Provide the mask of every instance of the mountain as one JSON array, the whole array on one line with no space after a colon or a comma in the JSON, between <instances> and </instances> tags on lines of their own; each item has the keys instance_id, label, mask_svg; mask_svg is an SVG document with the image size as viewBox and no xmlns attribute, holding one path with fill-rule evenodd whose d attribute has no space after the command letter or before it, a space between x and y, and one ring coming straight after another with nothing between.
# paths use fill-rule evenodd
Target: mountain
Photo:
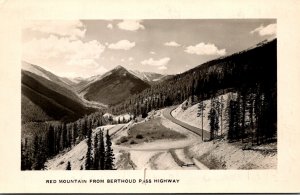
<instances>
[{"instance_id":1,"label":"mountain","mask_svg":"<svg viewBox=\"0 0 300 195\"><path fill-rule=\"evenodd\" d=\"M183 73L172 76L156 85L152 85L150 89L145 90L138 94L133 96L121 103L110 108L113 114L120 114L135 111L136 116L142 111L161 108L167 106L176 105L181 103L188 98L191 97L197 96L198 101L201 99L206 100L223 93L230 92L251 93L251 91L257 91L262 92L273 98L267 103L274 105L271 109L276 108L277 80L277 40L275 39L270 41L260 43L255 46L242 51L201 64ZM150 105L154 107L149 108L149 100L150 101ZM272 114L276 114L276 110Z\"/></svg>"},{"instance_id":2,"label":"mountain","mask_svg":"<svg viewBox=\"0 0 300 195\"><path fill-rule=\"evenodd\" d=\"M22 106L22 122L56 120L71 121L90 113L97 110L94 108L87 107L84 103L78 96L76 93L69 89L70 87L59 77L50 72L45 70L40 67L26 63L24 68L22 68L21 88L22 98L21 102Z\"/></svg>"},{"instance_id":3,"label":"mountain","mask_svg":"<svg viewBox=\"0 0 300 195\"><path fill-rule=\"evenodd\" d=\"M109 105L113 105L123 101L133 94L137 94L145 89L150 87L150 84L144 81L138 77L131 73L122 66L119 66L104 74L95 78L91 81L86 83L78 89L78 93L83 96L86 100L99 102L105 104Z\"/></svg>"},{"instance_id":4,"label":"mountain","mask_svg":"<svg viewBox=\"0 0 300 195\"><path fill-rule=\"evenodd\" d=\"M75 83L73 82L67 78L60 77L52 73L51 72L44 69L39 66L28 63L29 62L22 61L22 70L27 71L44 78L61 86L68 88L73 87L71 86Z\"/></svg>"},{"instance_id":5,"label":"mountain","mask_svg":"<svg viewBox=\"0 0 300 195\"><path fill-rule=\"evenodd\" d=\"M163 78L170 76L168 75L163 75L158 73L148 72L142 72L135 70L129 70L129 72L142 80L149 83L150 84L156 83L161 81L165 79Z\"/></svg>"}]
</instances>

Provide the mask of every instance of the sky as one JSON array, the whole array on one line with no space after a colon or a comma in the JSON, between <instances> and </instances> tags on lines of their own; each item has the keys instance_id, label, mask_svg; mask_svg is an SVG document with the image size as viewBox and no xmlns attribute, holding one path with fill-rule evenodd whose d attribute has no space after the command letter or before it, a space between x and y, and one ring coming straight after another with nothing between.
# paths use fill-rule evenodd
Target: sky
<instances>
[{"instance_id":1,"label":"sky","mask_svg":"<svg viewBox=\"0 0 300 195\"><path fill-rule=\"evenodd\" d=\"M181 73L210 60L229 55L253 46L262 41L268 39L272 39L276 37L276 19L204 19L162 19L160 20L59 20L55 21L51 20L26 21L23 26L22 33L22 60L42 67L60 76L69 77L88 77L105 73L110 70L119 65L131 70L135 70L147 72L154 72L164 74L176 74Z\"/></svg>"}]
</instances>

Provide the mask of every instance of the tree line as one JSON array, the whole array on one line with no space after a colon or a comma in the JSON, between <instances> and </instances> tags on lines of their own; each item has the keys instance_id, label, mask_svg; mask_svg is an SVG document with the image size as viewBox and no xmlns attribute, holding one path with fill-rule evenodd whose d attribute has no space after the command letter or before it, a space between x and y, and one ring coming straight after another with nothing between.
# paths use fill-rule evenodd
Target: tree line
<instances>
[{"instance_id":1,"label":"tree line","mask_svg":"<svg viewBox=\"0 0 300 195\"><path fill-rule=\"evenodd\" d=\"M113 150L111 146L112 145L111 138L107 129L105 139L104 138L104 132L101 128L99 132L95 134L94 139L92 144L92 133L93 132L89 131L87 141L87 146L88 146L86 155L85 168L87 170L113 170L114 168L114 155Z\"/></svg>"},{"instance_id":2,"label":"tree line","mask_svg":"<svg viewBox=\"0 0 300 195\"><path fill-rule=\"evenodd\" d=\"M181 74L176 75L135 95L130 97L122 103L112 106L109 110L115 114L119 114L128 112L136 116L140 115L146 117L148 112L154 109L158 109L173 105L181 104L184 100L191 98L192 104L200 103L198 115L202 117L204 105L200 105L204 102L202 101L211 99L212 104L209 112L209 116L211 132L211 138L215 138L216 132L222 131L223 124L218 125L224 121L218 117L223 117L229 128L228 137L229 141L241 140L245 142L250 135L252 140L259 144L264 143L268 140L276 138L277 126L277 39L272 41L260 44L256 47L222 58L210 61ZM224 102L220 102L216 97L229 92L236 93L236 97L228 102L229 107L224 108ZM220 110L227 110L225 117Z\"/></svg>"},{"instance_id":3,"label":"tree line","mask_svg":"<svg viewBox=\"0 0 300 195\"><path fill-rule=\"evenodd\" d=\"M38 132L31 136L24 137L21 142L21 170L37 170L46 169L45 164L46 160L56 155L63 150L68 149L76 145L81 141L88 137L89 132L94 128L104 125L108 123L107 119L104 117L102 112L96 112L89 115L77 120L78 121L68 123L62 122L47 122L45 129L42 129Z\"/></svg>"}]
</instances>

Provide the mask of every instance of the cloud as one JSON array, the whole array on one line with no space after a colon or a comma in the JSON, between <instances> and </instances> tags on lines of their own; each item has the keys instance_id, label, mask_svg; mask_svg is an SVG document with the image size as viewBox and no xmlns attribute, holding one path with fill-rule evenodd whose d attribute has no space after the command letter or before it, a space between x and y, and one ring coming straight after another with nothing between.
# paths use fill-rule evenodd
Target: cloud
<instances>
[{"instance_id":1,"label":"cloud","mask_svg":"<svg viewBox=\"0 0 300 195\"><path fill-rule=\"evenodd\" d=\"M277 25L275 22L274 24L270 24L265 27L262 25L259 27L255 29L250 32L252 34L257 33L261 36L275 35L276 33Z\"/></svg>"},{"instance_id":2,"label":"cloud","mask_svg":"<svg viewBox=\"0 0 300 195\"><path fill-rule=\"evenodd\" d=\"M73 40L69 37L60 37L53 35L48 36L50 37L38 39L33 39L29 41L22 44L23 48L22 59L29 62L40 65L44 65L51 68L56 69L60 67L66 71L69 71L66 69L78 69L83 68L87 70L89 69L94 70L95 68L99 68L99 64L97 62L102 52L104 51L105 47L97 41L93 40L88 42L84 42L81 40Z\"/></svg>"},{"instance_id":3,"label":"cloud","mask_svg":"<svg viewBox=\"0 0 300 195\"><path fill-rule=\"evenodd\" d=\"M107 26L107 28L112 29L113 29L113 26L110 22Z\"/></svg>"},{"instance_id":4,"label":"cloud","mask_svg":"<svg viewBox=\"0 0 300 195\"><path fill-rule=\"evenodd\" d=\"M133 57L129 57L128 60L129 61L133 61L135 59Z\"/></svg>"},{"instance_id":5,"label":"cloud","mask_svg":"<svg viewBox=\"0 0 300 195\"><path fill-rule=\"evenodd\" d=\"M97 74L103 74L107 72L109 70L105 68L106 67L101 66L100 67L96 69Z\"/></svg>"},{"instance_id":6,"label":"cloud","mask_svg":"<svg viewBox=\"0 0 300 195\"><path fill-rule=\"evenodd\" d=\"M151 51L150 54L154 54L153 55L157 53L153 51Z\"/></svg>"},{"instance_id":7,"label":"cloud","mask_svg":"<svg viewBox=\"0 0 300 195\"><path fill-rule=\"evenodd\" d=\"M134 47L135 47L135 42L131 42L127 40L121 40L116 43L109 44L108 47L109 49L120 50L129 50Z\"/></svg>"},{"instance_id":8,"label":"cloud","mask_svg":"<svg viewBox=\"0 0 300 195\"><path fill-rule=\"evenodd\" d=\"M85 36L86 30L85 26L83 24L80 20L61 20L57 21L51 20L35 20L33 21L26 21L23 26L23 30L28 30L42 32L40 33L52 34L60 36L66 36L71 38L72 39L82 38Z\"/></svg>"},{"instance_id":9,"label":"cloud","mask_svg":"<svg viewBox=\"0 0 300 195\"><path fill-rule=\"evenodd\" d=\"M146 59L148 60L144 60L140 63L144 65L156 66L159 68L157 69L164 70L168 68L166 66L170 60L169 56L164 58L158 60L154 60L153 58Z\"/></svg>"},{"instance_id":10,"label":"cloud","mask_svg":"<svg viewBox=\"0 0 300 195\"><path fill-rule=\"evenodd\" d=\"M190 54L203 55L217 55L222 56L226 55L226 50L224 49L218 49L214 44L208 43L207 44L202 42L194 46L190 46L186 47L185 52Z\"/></svg>"},{"instance_id":11,"label":"cloud","mask_svg":"<svg viewBox=\"0 0 300 195\"><path fill-rule=\"evenodd\" d=\"M123 21L117 24L120 29L130 31L136 31L140 29L145 29L145 28L141 23L143 22L140 20L123 20Z\"/></svg>"},{"instance_id":12,"label":"cloud","mask_svg":"<svg viewBox=\"0 0 300 195\"><path fill-rule=\"evenodd\" d=\"M165 66L161 66L157 68L160 70L166 70L168 68Z\"/></svg>"},{"instance_id":13,"label":"cloud","mask_svg":"<svg viewBox=\"0 0 300 195\"><path fill-rule=\"evenodd\" d=\"M179 44L178 43L174 41L171 41L169 42L164 43L165 46L175 47L179 47L181 45Z\"/></svg>"}]
</instances>

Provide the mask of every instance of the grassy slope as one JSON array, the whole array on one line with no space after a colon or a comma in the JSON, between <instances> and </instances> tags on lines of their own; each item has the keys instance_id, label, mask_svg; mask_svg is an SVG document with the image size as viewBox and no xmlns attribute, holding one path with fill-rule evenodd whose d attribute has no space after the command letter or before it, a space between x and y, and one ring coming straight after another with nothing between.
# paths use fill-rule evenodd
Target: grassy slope
<instances>
[{"instance_id":1,"label":"grassy slope","mask_svg":"<svg viewBox=\"0 0 300 195\"><path fill-rule=\"evenodd\" d=\"M79 98L71 91L55 83L26 71L22 71L22 94L30 100L33 104L28 104L28 100L22 101L23 109L27 103L29 107L30 106L35 105L40 108L51 118L58 120L66 120L64 121L74 120L86 114L91 113L95 109L87 108L81 103ZM30 108L22 111L22 120L31 118ZM32 110L36 110L34 107Z\"/></svg>"},{"instance_id":2,"label":"grassy slope","mask_svg":"<svg viewBox=\"0 0 300 195\"><path fill-rule=\"evenodd\" d=\"M133 144L145 142L149 142L161 139L178 139L185 138L185 135L181 134L166 127L162 125L161 120L160 118L157 118L150 121L139 123L131 127L128 131L128 136L124 136L117 140L117 144Z\"/></svg>"}]
</instances>

